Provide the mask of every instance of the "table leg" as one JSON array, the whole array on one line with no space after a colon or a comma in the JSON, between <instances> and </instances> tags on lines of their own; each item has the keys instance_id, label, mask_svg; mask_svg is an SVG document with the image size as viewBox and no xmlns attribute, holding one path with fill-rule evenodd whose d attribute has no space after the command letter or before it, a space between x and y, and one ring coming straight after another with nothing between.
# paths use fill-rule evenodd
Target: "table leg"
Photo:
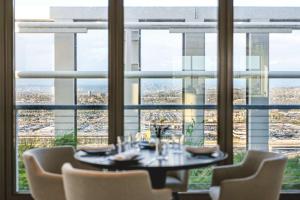
<instances>
[{"instance_id":1,"label":"table leg","mask_svg":"<svg viewBox=\"0 0 300 200\"><path fill-rule=\"evenodd\" d=\"M151 179L152 187L154 189L161 189L165 187L166 177L166 171L157 169L153 169L148 171Z\"/></svg>"}]
</instances>

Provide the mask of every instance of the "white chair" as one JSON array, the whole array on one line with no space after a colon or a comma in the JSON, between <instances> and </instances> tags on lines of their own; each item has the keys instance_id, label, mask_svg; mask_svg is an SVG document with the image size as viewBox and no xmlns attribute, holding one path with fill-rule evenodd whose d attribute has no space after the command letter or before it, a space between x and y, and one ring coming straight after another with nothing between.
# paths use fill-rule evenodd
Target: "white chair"
<instances>
[{"instance_id":1,"label":"white chair","mask_svg":"<svg viewBox=\"0 0 300 200\"><path fill-rule=\"evenodd\" d=\"M115 172L101 172L86 170L75 169L69 164L64 164L62 169L63 175L63 179L66 195L67 200L136 200L171 200L171 191L168 189L152 190L150 181L148 173L145 171L137 171Z\"/></svg>"},{"instance_id":2,"label":"white chair","mask_svg":"<svg viewBox=\"0 0 300 200\"><path fill-rule=\"evenodd\" d=\"M278 200L281 188L282 181L285 165L287 161L287 157L275 153L258 151L250 150L247 155L245 159L242 163L238 165L221 166L213 168L212 186L210 189L210 195L213 200Z\"/></svg>"},{"instance_id":3,"label":"white chair","mask_svg":"<svg viewBox=\"0 0 300 200\"><path fill-rule=\"evenodd\" d=\"M27 151L23 153L23 158L25 166L30 189L32 197L36 200L65 200L65 196L64 192L61 172L61 168L64 163L68 162L79 168L90 169L94 169L75 160L73 156L75 152L74 148L69 146L64 147L42 148L32 149Z\"/></svg>"}]
</instances>

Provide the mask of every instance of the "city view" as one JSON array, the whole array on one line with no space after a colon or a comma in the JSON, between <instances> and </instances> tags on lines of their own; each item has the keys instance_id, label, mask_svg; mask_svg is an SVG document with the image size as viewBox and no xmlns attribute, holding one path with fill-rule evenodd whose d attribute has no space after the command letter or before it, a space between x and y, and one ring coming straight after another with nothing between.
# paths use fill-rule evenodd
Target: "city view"
<instances>
[{"instance_id":1,"label":"city view","mask_svg":"<svg viewBox=\"0 0 300 200\"><path fill-rule=\"evenodd\" d=\"M108 64L107 8L105 4L95 8L83 6L46 6L50 15L46 19L29 16L16 19L16 76L15 89L17 152L18 161L17 182L19 190L24 191L28 190L24 167L20 155L29 148L69 144L79 147L86 146L100 146L108 143L108 82L107 78ZM178 5L174 7L130 6L125 9L125 21L124 100L125 110L124 123L125 135L150 132L150 127L153 123L163 120L165 124L170 126L169 133L189 135L197 145L211 145L217 143L218 118L217 113L218 94L217 85L218 72L217 68L218 42L216 6L214 2L205 6L182 7ZM233 138L234 162L240 162L244 156L247 149L267 150L286 154L289 158L289 163L286 169L283 189L291 190L300 189L300 175L297 169L300 165L300 61L298 57L300 42L300 7L291 8L278 6L273 8L255 6L237 6L234 40L234 89ZM210 184L211 169L190 171L190 189L207 189ZM279 15L276 9L281 9L285 15Z\"/></svg>"},{"instance_id":2,"label":"city view","mask_svg":"<svg viewBox=\"0 0 300 200\"><path fill-rule=\"evenodd\" d=\"M269 112L270 124L270 135L275 146L281 143L285 145L298 146L297 143L300 136L300 112L297 110L273 110ZM53 111L38 111L32 110L30 111L19 111L18 116L18 134L20 137L25 136L55 136L54 119ZM92 110L90 111L79 111L78 116L78 135L95 136L107 136L107 113L99 111ZM51 105L53 101L53 95L50 88L47 92L44 87L39 90L26 88L17 92L17 105L27 104L34 105ZM157 92L148 93L141 97L144 104L182 104L182 90L165 90L165 88L155 88ZM281 105L288 104L300 104L300 88L273 88L270 94L270 104L277 104ZM107 94L90 90L78 88L78 105L102 105L107 103ZM246 112L243 110L235 110L234 117L235 127L234 132L235 140L240 141L244 141L239 145L243 145L246 135ZM215 111L207 111L205 115L205 133L207 140L216 140L216 130L217 116ZM183 115L182 111L170 111L161 112L160 118L166 118L166 123L168 123L179 131L183 132ZM149 127L148 125L151 120L151 112L144 111L141 122L141 131L148 131ZM245 104L245 90L239 89L234 92L234 104ZM216 92L211 89L206 96L206 104L216 104Z\"/></svg>"}]
</instances>

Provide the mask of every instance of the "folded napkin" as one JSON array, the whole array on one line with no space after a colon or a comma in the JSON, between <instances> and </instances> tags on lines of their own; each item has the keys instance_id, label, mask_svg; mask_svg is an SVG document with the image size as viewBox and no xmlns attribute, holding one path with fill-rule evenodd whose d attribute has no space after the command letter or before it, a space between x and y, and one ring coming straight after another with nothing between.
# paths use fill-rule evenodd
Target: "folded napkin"
<instances>
[{"instance_id":1,"label":"folded napkin","mask_svg":"<svg viewBox=\"0 0 300 200\"><path fill-rule=\"evenodd\" d=\"M139 143L139 145L141 148L148 149L153 149L154 147L154 150L156 146L155 142L153 143L154 142L143 141Z\"/></svg>"},{"instance_id":2,"label":"folded napkin","mask_svg":"<svg viewBox=\"0 0 300 200\"><path fill-rule=\"evenodd\" d=\"M89 153L98 153L111 151L115 149L115 145L111 144L112 145L98 146L92 146L82 147L78 149L84 151L86 152Z\"/></svg>"},{"instance_id":3,"label":"folded napkin","mask_svg":"<svg viewBox=\"0 0 300 200\"><path fill-rule=\"evenodd\" d=\"M211 147L186 147L186 151L193 154L197 155L197 154L201 155L202 154L211 154L216 152L220 149L219 148L218 146L213 146Z\"/></svg>"},{"instance_id":4,"label":"folded napkin","mask_svg":"<svg viewBox=\"0 0 300 200\"><path fill-rule=\"evenodd\" d=\"M120 153L111 157L112 160L117 161L126 161L135 160L140 154L137 152L122 152L124 153Z\"/></svg>"}]
</instances>

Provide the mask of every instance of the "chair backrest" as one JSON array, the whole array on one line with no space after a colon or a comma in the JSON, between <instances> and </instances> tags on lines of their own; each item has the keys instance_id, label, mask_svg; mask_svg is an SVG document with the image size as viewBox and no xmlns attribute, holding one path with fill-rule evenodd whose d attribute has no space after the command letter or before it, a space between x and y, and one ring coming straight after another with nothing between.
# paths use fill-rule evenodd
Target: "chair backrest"
<instances>
[{"instance_id":1,"label":"chair backrest","mask_svg":"<svg viewBox=\"0 0 300 200\"><path fill-rule=\"evenodd\" d=\"M248 152L247 156L242 164L243 170L238 172L244 173L245 178L237 179L232 179L231 184L235 182L234 186L231 189L230 184L230 179L226 184L226 179L222 184L220 200L224 200L230 199L233 200L240 200L238 199L251 200L253 199L258 200L278 200L280 194L282 181L285 165L287 161L287 157L283 155L275 153L252 150Z\"/></svg>"},{"instance_id":2,"label":"chair backrest","mask_svg":"<svg viewBox=\"0 0 300 200\"><path fill-rule=\"evenodd\" d=\"M243 170L246 174L243 176L248 176L253 174L257 172L262 165L268 160L270 161L274 160L275 161L279 159L280 160L285 157L283 155L271 152L262 151L254 150L249 150L245 159L244 158L244 162L242 163L244 170Z\"/></svg>"},{"instance_id":3,"label":"chair backrest","mask_svg":"<svg viewBox=\"0 0 300 200\"><path fill-rule=\"evenodd\" d=\"M75 151L73 147L69 146L60 146L62 147L42 148L37 148L29 150L25 152L24 151L23 157L30 156L34 157L44 171L59 174L61 174L61 168L63 164L67 162L72 163L74 163L75 160L73 156L74 156Z\"/></svg>"},{"instance_id":4,"label":"chair backrest","mask_svg":"<svg viewBox=\"0 0 300 200\"><path fill-rule=\"evenodd\" d=\"M260 191L256 191L261 194L262 198L260 199L274 200L278 200L280 195L281 188L284 171L287 160L287 157L280 154L267 152L258 152L253 151L252 150L251 155L250 163L252 159L252 163L259 162L255 160L262 160L259 166L255 175L256 177L256 182Z\"/></svg>"},{"instance_id":5,"label":"chair backrest","mask_svg":"<svg viewBox=\"0 0 300 200\"><path fill-rule=\"evenodd\" d=\"M62 181L61 170L62 165L66 162L74 162L73 154L74 156L74 151L73 147L54 147L52 148L40 148L28 150L23 153L23 158L25 166L31 193L35 200L65 200L63 185Z\"/></svg>"},{"instance_id":6,"label":"chair backrest","mask_svg":"<svg viewBox=\"0 0 300 200\"><path fill-rule=\"evenodd\" d=\"M64 164L62 169L63 173L63 179L66 195L67 200L85 200L83 199L93 200L154 200L151 187L149 176L147 172L143 171L114 172L101 172L86 170L75 169L69 164Z\"/></svg>"}]
</instances>

